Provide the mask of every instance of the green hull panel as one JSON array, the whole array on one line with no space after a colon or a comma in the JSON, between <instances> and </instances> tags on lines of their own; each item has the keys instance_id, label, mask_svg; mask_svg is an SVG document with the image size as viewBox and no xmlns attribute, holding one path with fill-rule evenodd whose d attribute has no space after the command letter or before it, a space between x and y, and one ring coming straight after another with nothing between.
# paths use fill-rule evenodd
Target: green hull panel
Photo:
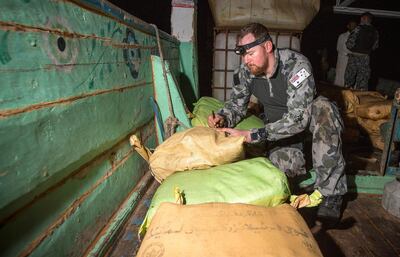
<instances>
[{"instance_id":1,"label":"green hull panel","mask_svg":"<svg viewBox=\"0 0 400 257\"><path fill-rule=\"evenodd\" d=\"M148 169L147 163L129 146L129 135L138 133L147 147L156 147L156 133L150 97L154 96L151 55L158 55L156 34L153 27L104 1L96 0L68 1L34 0L4 0L1 5L0 20L0 192L0 256L79 256L103 252L103 245L113 237L126 216L136 205L140 190L144 190L139 182ZM173 75L179 77L181 73L179 42L168 34L160 32L162 49Z\"/></svg>"}]
</instances>

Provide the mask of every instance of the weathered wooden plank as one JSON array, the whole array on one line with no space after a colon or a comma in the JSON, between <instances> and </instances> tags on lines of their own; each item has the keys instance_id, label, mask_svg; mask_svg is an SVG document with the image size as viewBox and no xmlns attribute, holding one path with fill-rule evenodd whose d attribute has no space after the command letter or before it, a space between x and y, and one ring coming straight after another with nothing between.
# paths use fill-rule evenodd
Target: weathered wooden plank
<instances>
[{"instance_id":1,"label":"weathered wooden plank","mask_svg":"<svg viewBox=\"0 0 400 257\"><path fill-rule=\"evenodd\" d=\"M142 199L141 202L129 218L126 224L122 230L118 239L113 246L106 255L112 257L131 256L135 256L138 250L140 245L140 241L138 235L139 228L144 219L151 202L151 200L155 192L159 185L159 184L155 179Z\"/></svg>"},{"instance_id":2,"label":"weathered wooden plank","mask_svg":"<svg viewBox=\"0 0 400 257\"><path fill-rule=\"evenodd\" d=\"M359 230L355 226L357 223L356 217L355 217L351 207L344 208L343 216L341 220L340 224L337 229L331 229L324 231L322 231L317 240L320 246L322 252L325 257L347 256L358 257L374 257L374 256L366 245L365 241L359 236Z\"/></svg>"},{"instance_id":3,"label":"weathered wooden plank","mask_svg":"<svg viewBox=\"0 0 400 257\"><path fill-rule=\"evenodd\" d=\"M33 33L5 32L0 30L0 38L7 35L7 45L0 43L0 52L8 56L9 61L0 67L0 80L2 91L0 102L0 113L10 109L20 108L28 106L89 93L95 91L122 87L127 85L139 83L144 81L151 82L150 57L154 45L146 42L151 39L144 38L145 43L152 48L142 49L138 48L128 49L105 46L93 39L65 39L66 49L61 53L57 48L57 38L53 38L52 46L46 45L42 38L37 39L36 47L29 47L28 42ZM129 38L134 36L135 31L130 31L124 40L134 40Z\"/></svg>"},{"instance_id":4,"label":"weathered wooden plank","mask_svg":"<svg viewBox=\"0 0 400 257\"><path fill-rule=\"evenodd\" d=\"M400 220L396 217L387 212L382 206L382 196L360 196L357 202L357 206L364 211L369 219L370 223L375 227L382 240L387 242L394 250L397 254L397 256L400 256Z\"/></svg>"},{"instance_id":5,"label":"weathered wooden plank","mask_svg":"<svg viewBox=\"0 0 400 257\"><path fill-rule=\"evenodd\" d=\"M159 107L162 122L165 123L169 117L174 117L182 124L178 124L176 128L177 132L191 127L191 124L186 112L184 101L180 93L179 85L177 85L176 80L172 74L169 70L169 65L165 62L165 66L163 67L161 59L157 56L151 56L153 75L155 100ZM165 135L161 136L160 124L157 124L157 134L158 142L161 143L166 139ZM163 131L167 134L169 132ZM165 75L164 73L164 69L165 68Z\"/></svg>"},{"instance_id":6,"label":"weathered wooden plank","mask_svg":"<svg viewBox=\"0 0 400 257\"><path fill-rule=\"evenodd\" d=\"M117 22L143 31L150 34L154 33L150 25L122 10L112 5L108 1L88 0L66 0L62 1L40 0L27 0L19 1L5 0L1 2L3 8L9 11L0 13L0 20L12 23L26 23L29 27L42 26L48 23L47 17L58 13L63 17L70 17L69 21L71 25L84 22L87 24L86 29L83 24L80 31L88 31L88 26L91 26L90 29L95 35L102 29L94 26L102 19L105 18L110 21ZM168 40L176 43L178 41L162 31L161 37ZM27 15L27 10L29 10L29 15Z\"/></svg>"},{"instance_id":7,"label":"weathered wooden plank","mask_svg":"<svg viewBox=\"0 0 400 257\"><path fill-rule=\"evenodd\" d=\"M348 191L352 193L378 194L383 194L384 185L388 182L393 181L394 177L393 175L380 176L364 175L357 175L347 174L347 181ZM313 169L304 176L296 178L301 188L304 188L314 183L315 181L316 175Z\"/></svg>"},{"instance_id":8,"label":"weathered wooden plank","mask_svg":"<svg viewBox=\"0 0 400 257\"><path fill-rule=\"evenodd\" d=\"M376 227L370 217L371 214L366 212L360 205L357 201L350 201L348 204L348 208L350 208L353 216L356 221L351 229L355 234L358 237L363 241L366 249L370 252L372 256L381 257L388 257L399 256L396 252L392 245L388 243Z\"/></svg>"},{"instance_id":9,"label":"weathered wooden plank","mask_svg":"<svg viewBox=\"0 0 400 257\"><path fill-rule=\"evenodd\" d=\"M3 0L0 14L0 136L0 237L0 251L2 256L80 256L91 251L92 241L100 237L104 227L132 190L144 171L147 164L128 145L128 135L139 128L145 133L150 147L155 147L155 135L153 119L149 98L153 93L150 59L150 54L158 54L154 28L101 0L66 1L38 0ZM161 43L165 57L171 64L171 70L178 78L181 71L178 41L161 31Z\"/></svg>"},{"instance_id":10,"label":"weathered wooden plank","mask_svg":"<svg viewBox=\"0 0 400 257\"><path fill-rule=\"evenodd\" d=\"M91 0L62 1L40 0L33 0L17 1L7 0L2 2L2 9L7 11L0 13L0 31L2 28L2 21L6 27L6 24L17 24L19 28L28 28L37 29L44 32L51 30L54 32L58 31L63 35L81 38L81 36L100 39L110 37L116 40L116 43L121 42L122 36L117 33L119 29L125 32L127 27L142 34L155 38L155 32L153 27L137 18L105 1ZM166 49L174 50L179 43L175 38L160 30L160 36L162 39L163 44L167 44ZM175 73L177 67L179 70L179 58L172 65ZM165 58L168 59L168 51L166 51ZM29 15L25 14L29 9Z\"/></svg>"},{"instance_id":11,"label":"weathered wooden plank","mask_svg":"<svg viewBox=\"0 0 400 257\"><path fill-rule=\"evenodd\" d=\"M79 170L72 176L35 200L22 211L18 213L0 228L0 235L2 239L0 243L0 251L3 256L26 256L30 254L34 256L81 256L111 216L122 201L147 169L147 164L133 151L128 142L128 138L125 139L105 153L96 158L85 167ZM144 126L141 130L144 135L151 137L143 140L146 144L154 145L155 141L154 135L146 135L149 132L149 126ZM150 122L150 126L155 126Z\"/></svg>"},{"instance_id":12,"label":"weathered wooden plank","mask_svg":"<svg viewBox=\"0 0 400 257\"><path fill-rule=\"evenodd\" d=\"M149 98L152 94L152 90L149 86L136 88L122 92L100 95L71 103L11 117L0 122L0 148L4 150L0 158L0 168L2 175L0 191L0 209L21 197L26 199L34 196L36 190L41 191L68 174L81 165L109 147L135 128L141 126L151 118ZM1 210L1 218L6 210Z\"/></svg>"}]
</instances>

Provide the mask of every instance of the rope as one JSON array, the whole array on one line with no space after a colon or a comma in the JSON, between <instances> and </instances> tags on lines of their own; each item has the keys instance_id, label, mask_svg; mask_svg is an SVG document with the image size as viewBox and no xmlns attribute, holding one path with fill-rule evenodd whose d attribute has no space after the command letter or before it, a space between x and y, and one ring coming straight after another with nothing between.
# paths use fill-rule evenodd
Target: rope
<instances>
[{"instance_id":1,"label":"rope","mask_svg":"<svg viewBox=\"0 0 400 257\"><path fill-rule=\"evenodd\" d=\"M179 125L185 128L186 129L188 129L188 127L186 126L175 117L169 116L165 122L164 123L164 131L165 139L168 138L174 134L175 132L176 127Z\"/></svg>"},{"instance_id":2,"label":"rope","mask_svg":"<svg viewBox=\"0 0 400 257\"><path fill-rule=\"evenodd\" d=\"M161 62L162 65L163 75L166 85L166 89L167 94L169 111L172 117L176 117L174 115L173 109L171 96L169 87L169 83L167 77L166 71L163 54L161 46L161 44L158 29L156 25L154 24L149 24L154 27L156 34L158 48Z\"/></svg>"},{"instance_id":3,"label":"rope","mask_svg":"<svg viewBox=\"0 0 400 257\"><path fill-rule=\"evenodd\" d=\"M167 94L168 104L170 115L166 120L163 125L164 129L164 135L165 139L169 138L171 136L175 133L176 129L177 126L180 125L186 128L187 128L184 124L177 119L174 114L169 84L167 77L166 71L163 54L161 46L161 43L157 26L154 24L149 24L154 27L156 35L158 48L159 53L162 66L163 74L164 79L166 84L166 90Z\"/></svg>"}]
</instances>

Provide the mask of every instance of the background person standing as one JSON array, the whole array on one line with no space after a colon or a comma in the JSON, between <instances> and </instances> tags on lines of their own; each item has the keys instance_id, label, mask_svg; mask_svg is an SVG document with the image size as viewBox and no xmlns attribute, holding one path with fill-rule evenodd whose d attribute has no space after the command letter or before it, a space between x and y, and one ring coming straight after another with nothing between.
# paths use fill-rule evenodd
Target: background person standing
<instances>
[{"instance_id":1,"label":"background person standing","mask_svg":"<svg viewBox=\"0 0 400 257\"><path fill-rule=\"evenodd\" d=\"M371 13L367 12L362 14L360 19L360 23L350 34L346 44L347 48L352 52L347 56L349 57L348 62L345 73L345 87L348 87L359 90L368 90L368 84L371 72L370 67L370 53L378 47L379 35L377 31L374 26L371 25L373 17Z\"/></svg>"},{"instance_id":2,"label":"background person standing","mask_svg":"<svg viewBox=\"0 0 400 257\"><path fill-rule=\"evenodd\" d=\"M347 31L339 35L337 42L337 46L336 48L338 53L337 58L337 62L336 67L334 84L339 86L344 87L345 83L344 82L344 77L346 68L348 61L348 54L352 52L346 48L346 42L351 32L356 28L357 24L357 22L353 20L350 20L347 24Z\"/></svg>"}]
</instances>

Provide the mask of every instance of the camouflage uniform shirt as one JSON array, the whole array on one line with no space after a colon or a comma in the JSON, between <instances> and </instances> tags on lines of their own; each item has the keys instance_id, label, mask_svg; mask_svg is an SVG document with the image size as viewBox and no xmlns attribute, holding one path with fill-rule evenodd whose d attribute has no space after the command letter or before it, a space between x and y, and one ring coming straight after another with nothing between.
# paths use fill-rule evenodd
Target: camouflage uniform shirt
<instances>
[{"instance_id":1,"label":"camouflage uniform shirt","mask_svg":"<svg viewBox=\"0 0 400 257\"><path fill-rule=\"evenodd\" d=\"M256 77L250 71L245 64L241 64L234 74L234 82L233 89L230 100L226 102L224 108L218 111L218 114L225 117L225 127L233 127L245 117L247 110L247 106L256 80L264 82L260 85L258 82L257 86L266 86L265 92L271 100L275 98L274 93L279 89L286 88L284 102L279 104L286 109L279 118L271 122L267 122L264 128L256 129L251 129L251 136L252 142L256 142L264 140L274 141L289 137L299 133L306 129L310 120L310 108L316 94L314 78L313 78L311 65L306 57L299 53L288 49L277 49L274 51L275 59L275 65L271 76L264 75ZM268 108L272 108L267 104L263 103L266 114L268 117ZM258 98L261 96L256 94L254 95ZM280 77L279 81L274 78ZM273 110L270 114L275 112Z\"/></svg>"}]
</instances>

